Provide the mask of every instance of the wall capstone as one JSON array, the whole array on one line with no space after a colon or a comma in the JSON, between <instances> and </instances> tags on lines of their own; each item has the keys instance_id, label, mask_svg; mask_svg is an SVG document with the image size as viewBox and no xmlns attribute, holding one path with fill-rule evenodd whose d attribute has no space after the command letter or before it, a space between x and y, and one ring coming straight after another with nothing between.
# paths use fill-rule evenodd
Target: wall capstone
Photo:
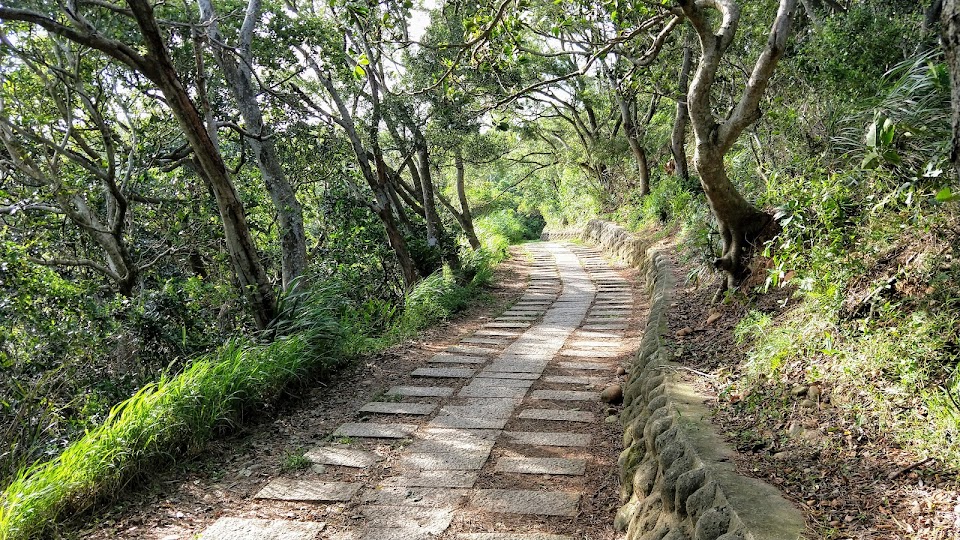
<instances>
[{"instance_id":1,"label":"wall capstone","mask_svg":"<svg viewBox=\"0 0 960 540\"><path fill-rule=\"evenodd\" d=\"M702 404L707 398L697 392L693 375L674 363L666 341L666 317L674 287L672 263L663 251L652 248L653 240L635 236L619 225L592 219L586 225L559 230L544 230L542 240L577 240L596 245L607 255L639 268L645 273L647 291L650 296L650 315L639 349L628 368L620 423L625 427L623 437L624 449L619 458L621 506L614 521L615 529L626 533L625 540L795 540L801 537L805 524L799 510L769 484L737 474L733 463L734 451L723 441L710 421L710 411Z\"/></svg>"}]
</instances>

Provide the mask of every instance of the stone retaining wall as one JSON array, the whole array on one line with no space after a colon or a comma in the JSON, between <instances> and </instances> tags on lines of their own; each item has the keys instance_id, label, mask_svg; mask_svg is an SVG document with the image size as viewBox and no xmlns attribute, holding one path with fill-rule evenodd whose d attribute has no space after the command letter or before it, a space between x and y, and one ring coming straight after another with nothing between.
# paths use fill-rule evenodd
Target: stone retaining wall
<instances>
[{"instance_id":1,"label":"stone retaining wall","mask_svg":"<svg viewBox=\"0 0 960 540\"><path fill-rule=\"evenodd\" d=\"M710 410L702 404L708 398L695 390L695 375L672 361L672 353L666 342L666 318L674 288L672 263L663 252L651 248L651 242L634 236L616 224L594 220L583 227L543 232L544 240L576 239L600 246L606 253L645 271L651 303L649 320L640 347L629 368L620 420L624 428L624 449L619 458L621 505L615 520L617 531L626 531L626 540L795 540L801 536L805 524L800 512L773 487L761 481L737 475L733 462L734 451L720 438L710 420Z\"/></svg>"}]
</instances>

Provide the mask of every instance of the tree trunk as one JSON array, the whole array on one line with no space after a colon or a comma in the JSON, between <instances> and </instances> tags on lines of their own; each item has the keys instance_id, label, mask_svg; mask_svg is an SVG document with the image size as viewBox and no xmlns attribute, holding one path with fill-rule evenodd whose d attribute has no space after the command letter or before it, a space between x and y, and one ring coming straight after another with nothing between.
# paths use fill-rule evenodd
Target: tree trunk
<instances>
[{"instance_id":1,"label":"tree trunk","mask_svg":"<svg viewBox=\"0 0 960 540\"><path fill-rule=\"evenodd\" d=\"M751 254L758 236L772 222L772 217L758 210L739 193L727 175L723 159L744 129L760 118L759 104L778 61L784 51L792 15L798 0L781 0L777 15L771 27L767 42L755 64L749 79L739 99L727 116L719 121L713 114L714 105L711 94L723 55L734 40L741 10L735 0L717 0L711 3L701 3L694 0L680 0L681 6L700 38L701 55L698 67L688 91L688 106L696 143L694 162L711 209L718 223L723 243L723 254L713 262L715 267L723 271L726 278L719 292L738 285L749 273L745 263ZM711 9L719 11L720 21L706 12Z\"/></svg>"},{"instance_id":2,"label":"tree trunk","mask_svg":"<svg viewBox=\"0 0 960 540\"><path fill-rule=\"evenodd\" d=\"M147 0L127 0L143 35L145 48L148 52L147 59L153 61L152 66L144 66L144 74L159 87L193 150L203 173L213 189L224 228L224 235L232 266L236 274L240 287L251 306L258 329L265 329L277 313L276 297L262 264L246 220L243 207L218 149L211 139L200 114L180 80L173 66L155 19L152 8Z\"/></svg>"},{"instance_id":3,"label":"tree trunk","mask_svg":"<svg viewBox=\"0 0 960 540\"><path fill-rule=\"evenodd\" d=\"M250 51L253 30L260 16L260 0L249 1L238 50L244 62L238 63L232 51L226 51L216 21L216 16L211 0L200 0L201 18L207 25L207 30L215 56L246 125L246 130L253 135L247 139L278 216L282 261L282 285L285 291L295 278L302 274L306 267L306 242L301 205L281 166L269 128L264 122L252 76L252 59Z\"/></svg>"},{"instance_id":4,"label":"tree trunk","mask_svg":"<svg viewBox=\"0 0 960 540\"><path fill-rule=\"evenodd\" d=\"M472 214L465 190L465 166L460 148L457 148L455 154L456 180L456 188L460 206L460 216L458 220L462 227L469 243L473 250L477 250L481 248L481 244L476 234L473 222Z\"/></svg>"},{"instance_id":5,"label":"tree trunk","mask_svg":"<svg viewBox=\"0 0 960 540\"><path fill-rule=\"evenodd\" d=\"M944 0L941 17L941 35L951 82L952 124L952 138L950 159L956 172L960 177L960 0Z\"/></svg>"},{"instance_id":6,"label":"tree trunk","mask_svg":"<svg viewBox=\"0 0 960 540\"><path fill-rule=\"evenodd\" d=\"M687 101L687 94L692 61L692 50L691 35L688 31L685 36L683 51L683 57L678 79L679 95L677 101L675 118L671 138L671 152L674 160L676 175L686 182L690 179L685 146L686 131L689 115Z\"/></svg>"}]
</instances>

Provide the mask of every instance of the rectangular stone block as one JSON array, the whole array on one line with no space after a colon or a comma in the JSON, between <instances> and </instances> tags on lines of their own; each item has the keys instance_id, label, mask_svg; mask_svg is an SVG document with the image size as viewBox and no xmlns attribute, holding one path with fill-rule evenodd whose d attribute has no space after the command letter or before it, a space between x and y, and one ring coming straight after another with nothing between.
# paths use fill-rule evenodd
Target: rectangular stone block
<instances>
[{"instance_id":1,"label":"rectangular stone block","mask_svg":"<svg viewBox=\"0 0 960 540\"><path fill-rule=\"evenodd\" d=\"M495 444L495 439L475 437L470 435L462 437L454 436L419 439L404 449L405 453L415 454L420 453L458 453L489 454Z\"/></svg>"},{"instance_id":2,"label":"rectangular stone block","mask_svg":"<svg viewBox=\"0 0 960 540\"><path fill-rule=\"evenodd\" d=\"M500 346L504 346L508 344L510 340L502 339L489 338L477 337L468 337L460 340L460 343L482 345Z\"/></svg>"},{"instance_id":3,"label":"rectangular stone block","mask_svg":"<svg viewBox=\"0 0 960 540\"><path fill-rule=\"evenodd\" d=\"M478 473L474 471L415 471L409 474L385 478L382 483L383 486L416 487L459 488L471 488L476 484Z\"/></svg>"},{"instance_id":4,"label":"rectangular stone block","mask_svg":"<svg viewBox=\"0 0 960 540\"><path fill-rule=\"evenodd\" d=\"M410 373L412 376L419 377L444 378L468 378L473 376L475 372L473 369L467 368L419 368Z\"/></svg>"},{"instance_id":5,"label":"rectangular stone block","mask_svg":"<svg viewBox=\"0 0 960 540\"><path fill-rule=\"evenodd\" d=\"M252 519L229 517L222 517L215 522L200 534L200 540L314 540L325 527L325 523L277 520Z\"/></svg>"},{"instance_id":6,"label":"rectangular stone block","mask_svg":"<svg viewBox=\"0 0 960 540\"><path fill-rule=\"evenodd\" d=\"M591 437L589 434L582 434L562 432L524 432L506 431L502 434L508 440L514 443L535 446L580 447L584 447L590 445Z\"/></svg>"},{"instance_id":7,"label":"rectangular stone block","mask_svg":"<svg viewBox=\"0 0 960 540\"><path fill-rule=\"evenodd\" d=\"M547 367L547 362L541 361L534 361L528 362L499 360L491 363L485 368L485 372L533 373L537 374L541 373Z\"/></svg>"},{"instance_id":8,"label":"rectangular stone block","mask_svg":"<svg viewBox=\"0 0 960 540\"><path fill-rule=\"evenodd\" d=\"M589 324L584 324L581 328L586 331L599 331L622 330L626 330L629 326L625 323L614 324L606 323L587 323Z\"/></svg>"},{"instance_id":9,"label":"rectangular stone block","mask_svg":"<svg viewBox=\"0 0 960 540\"><path fill-rule=\"evenodd\" d=\"M428 359L428 363L440 363L463 364L482 364L487 362L487 359L482 357L459 354L455 354L447 352L443 352L434 355Z\"/></svg>"},{"instance_id":10,"label":"rectangular stone block","mask_svg":"<svg viewBox=\"0 0 960 540\"><path fill-rule=\"evenodd\" d=\"M428 534L437 536L443 533L449 526L453 518L454 508L428 508L401 506L368 505L360 508L367 528L399 529L403 530L409 535L405 538L415 538L419 535Z\"/></svg>"},{"instance_id":11,"label":"rectangular stone block","mask_svg":"<svg viewBox=\"0 0 960 540\"><path fill-rule=\"evenodd\" d=\"M602 349L619 348L623 346L623 342L620 340L610 340L606 341L596 340L579 340L575 341L572 341L569 345L574 348L581 349L600 348Z\"/></svg>"},{"instance_id":12,"label":"rectangular stone block","mask_svg":"<svg viewBox=\"0 0 960 540\"><path fill-rule=\"evenodd\" d=\"M528 328L531 324L527 322L513 321L502 321L496 320L493 322L491 322L484 325L484 328L506 328L521 329Z\"/></svg>"},{"instance_id":13,"label":"rectangular stone block","mask_svg":"<svg viewBox=\"0 0 960 540\"><path fill-rule=\"evenodd\" d=\"M394 395L414 397L447 397L453 395L456 389L451 387L421 386L393 386L385 393L388 395Z\"/></svg>"},{"instance_id":14,"label":"rectangular stone block","mask_svg":"<svg viewBox=\"0 0 960 540\"><path fill-rule=\"evenodd\" d=\"M622 340L623 336L622 333L605 332L597 331L588 331L580 330L576 332L580 338L589 339L609 339Z\"/></svg>"},{"instance_id":15,"label":"rectangular stone block","mask_svg":"<svg viewBox=\"0 0 960 540\"><path fill-rule=\"evenodd\" d=\"M364 491L361 499L363 503L380 505L426 507L455 507L459 505L459 501L466 496L467 491L460 489L455 489L424 487L411 487L383 487Z\"/></svg>"},{"instance_id":16,"label":"rectangular stone block","mask_svg":"<svg viewBox=\"0 0 960 540\"><path fill-rule=\"evenodd\" d=\"M560 352L560 356L587 358L613 358L621 356L623 353L617 351L605 350L599 350L595 349L591 350L575 349L567 349Z\"/></svg>"},{"instance_id":17,"label":"rectangular stone block","mask_svg":"<svg viewBox=\"0 0 960 540\"><path fill-rule=\"evenodd\" d=\"M505 418L465 418L450 416L438 416L431 421L427 427L432 428L480 429L503 429L509 419Z\"/></svg>"},{"instance_id":18,"label":"rectangular stone block","mask_svg":"<svg viewBox=\"0 0 960 540\"><path fill-rule=\"evenodd\" d=\"M491 512L538 515L571 516L576 515L580 495L576 493L526 490L505 490L491 489L489 490L477 490L471 501L472 506L485 511Z\"/></svg>"},{"instance_id":19,"label":"rectangular stone block","mask_svg":"<svg viewBox=\"0 0 960 540\"><path fill-rule=\"evenodd\" d=\"M489 456L489 452L481 453L471 453L467 452L455 453L406 453L401 456L400 463L403 468L413 470L477 470L481 469Z\"/></svg>"},{"instance_id":20,"label":"rectangular stone block","mask_svg":"<svg viewBox=\"0 0 960 540\"><path fill-rule=\"evenodd\" d=\"M471 398L474 402L463 405L446 405L441 408L441 414L446 415L465 418L509 418L520 402L520 399L499 398Z\"/></svg>"},{"instance_id":21,"label":"rectangular stone block","mask_svg":"<svg viewBox=\"0 0 960 540\"><path fill-rule=\"evenodd\" d=\"M499 458L494 469L499 472L529 474L571 475L576 476L583 475L585 471L585 463L584 459L560 458L511 457Z\"/></svg>"},{"instance_id":22,"label":"rectangular stone block","mask_svg":"<svg viewBox=\"0 0 960 540\"><path fill-rule=\"evenodd\" d=\"M307 451L303 456L312 463L359 468L364 468L372 466L383 459L380 456L368 451L339 446L329 446L325 447L317 447Z\"/></svg>"},{"instance_id":23,"label":"rectangular stone block","mask_svg":"<svg viewBox=\"0 0 960 540\"><path fill-rule=\"evenodd\" d=\"M558 364L560 368L564 369L585 370L592 370L596 371L611 370L612 366L606 363L590 362L563 361Z\"/></svg>"},{"instance_id":24,"label":"rectangular stone block","mask_svg":"<svg viewBox=\"0 0 960 540\"><path fill-rule=\"evenodd\" d=\"M538 373L522 372L513 372L491 371L488 368L477 374L477 378L515 379L526 380L534 380L539 379L540 375Z\"/></svg>"},{"instance_id":25,"label":"rectangular stone block","mask_svg":"<svg viewBox=\"0 0 960 540\"><path fill-rule=\"evenodd\" d=\"M496 354L500 351L493 348L474 346L455 345L447 348L446 351L447 352L459 355L486 356Z\"/></svg>"},{"instance_id":26,"label":"rectangular stone block","mask_svg":"<svg viewBox=\"0 0 960 540\"><path fill-rule=\"evenodd\" d=\"M523 419L546 420L557 421L580 422L588 423L595 422L595 418L594 414L586 411L572 410L542 409L526 409L517 416Z\"/></svg>"},{"instance_id":27,"label":"rectangular stone block","mask_svg":"<svg viewBox=\"0 0 960 540\"><path fill-rule=\"evenodd\" d=\"M593 385L602 385L605 380L599 377L579 376L560 376L550 375L543 378L544 381L548 383L570 384Z\"/></svg>"},{"instance_id":28,"label":"rectangular stone block","mask_svg":"<svg viewBox=\"0 0 960 540\"><path fill-rule=\"evenodd\" d=\"M345 423L334 432L334 436L347 437L374 438L404 438L409 436L417 429L417 425L407 424L354 423Z\"/></svg>"},{"instance_id":29,"label":"rectangular stone block","mask_svg":"<svg viewBox=\"0 0 960 540\"><path fill-rule=\"evenodd\" d=\"M478 375L463 389L471 388L472 389L490 387L505 387L527 389L534 384L534 379L495 378L491 377L482 377ZM502 397L511 397L509 396L499 396Z\"/></svg>"},{"instance_id":30,"label":"rectangular stone block","mask_svg":"<svg viewBox=\"0 0 960 540\"><path fill-rule=\"evenodd\" d=\"M599 392L567 390L537 390L532 392L531 399L544 400L575 401L599 401Z\"/></svg>"},{"instance_id":31,"label":"rectangular stone block","mask_svg":"<svg viewBox=\"0 0 960 540\"><path fill-rule=\"evenodd\" d=\"M436 409L437 405L428 403L423 404L417 403L389 402L369 402L359 409L360 412L384 414L411 415L426 415L431 413Z\"/></svg>"},{"instance_id":32,"label":"rectangular stone block","mask_svg":"<svg viewBox=\"0 0 960 540\"><path fill-rule=\"evenodd\" d=\"M305 480L285 478L277 478L261 489L254 497L258 499L322 502L332 502L347 501L353 498L361 488L363 484L342 482L325 482L314 480Z\"/></svg>"},{"instance_id":33,"label":"rectangular stone block","mask_svg":"<svg viewBox=\"0 0 960 540\"><path fill-rule=\"evenodd\" d=\"M492 441L497 439L502 432L500 429L490 428L462 428L432 427L428 426L417 432L417 437L422 440L431 440L448 441L453 439L466 441L475 440L479 440Z\"/></svg>"},{"instance_id":34,"label":"rectangular stone block","mask_svg":"<svg viewBox=\"0 0 960 540\"><path fill-rule=\"evenodd\" d=\"M521 335L519 332L500 329L481 329L474 332L474 335L479 336L493 336L500 337L513 338L517 337Z\"/></svg>"},{"instance_id":35,"label":"rectangular stone block","mask_svg":"<svg viewBox=\"0 0 960 540\"><path fill-rule=\"evenodd\" d=\"M527 386L518 387L504 386L497 386L471 383L460 390L457 396L464 397L489 398L499 397L497 398L517 398L522 397L527 393ZM518 382L526 383L526 381L520 381ZM509 381L509 379L504 379L504 381Z\"/></svg>"}]
</instances>

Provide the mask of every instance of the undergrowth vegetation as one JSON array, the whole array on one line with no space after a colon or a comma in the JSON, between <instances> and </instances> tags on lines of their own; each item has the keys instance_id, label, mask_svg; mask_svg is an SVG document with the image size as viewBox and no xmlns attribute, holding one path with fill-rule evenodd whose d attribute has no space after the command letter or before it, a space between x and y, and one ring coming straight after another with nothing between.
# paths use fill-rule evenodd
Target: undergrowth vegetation
<instances>
[{"instance_id":1,"label":"undergrowth vegetation","mask_svg":"<svg viewBox=\"0 0 960 540\"><path fill-rule=\"evenodd\" d=\"M262 336L271 340L265 343L235 337L213 351L193 359L180 373L166 373L111 409L106 419L70 444L51 461L41 461L19 471L0 496L0 540L33 539L61 514L82 512L99 501L115 496L115 490L141 475L199 451L215 435L227 431L309 381L317 379L357 355L376 352L452 315L483 296L481 289L491 279L493 265L501 259L481 250L467 259L472 280L461 284L447 267L419 283L400 308L373 301L357 308L344 302L343 285L304 280L283 299L280 316Z\"/></svg>"},{"instance_id":2,"label":"undergrowth vegetation","mask_svg":"<svg viewBox=\"0 0 960 540\"><path fill-rule=\"evenodd\" d=\"M818 67L818 75L862 100L827 98L816 104L782 90L778 109L758 126L758 136L747 138L726 157L746 195L777 218L780 234L756 250L754 273L743 296L727 294L726 302L745 302L781 287L792 293L774 312L754 309L737 327L736 336L747 352L745 364L724 369L743 392L755 385L821 384L832 389L833 401L858 423L869 424L920 455L933 455L960 468L960 205L955 198L959 187L949 168L949 82L939 49L913 51L904 47L905 58L878 75L873 57L856 59L874 70L869 84L846 63ZM606 216L637 229L669 231L677 237L685 260L694 262L689 280L708 279L721 244L699 185L658 172L651 194ZM861 12L869 7L867 2L843 21L835 20L796 46L819 48L836 46L834 33L850 25L876 25ZM799 119L783 110L822 116L806 119L803 126L815 126L823 131L797 134ZM784 81L804 75L805 61L794 61L787 66ZM820 145L818 155L810 155L810 144ZM857 50L844 49L852 57Z\"/></svg>"}]
</instances>

